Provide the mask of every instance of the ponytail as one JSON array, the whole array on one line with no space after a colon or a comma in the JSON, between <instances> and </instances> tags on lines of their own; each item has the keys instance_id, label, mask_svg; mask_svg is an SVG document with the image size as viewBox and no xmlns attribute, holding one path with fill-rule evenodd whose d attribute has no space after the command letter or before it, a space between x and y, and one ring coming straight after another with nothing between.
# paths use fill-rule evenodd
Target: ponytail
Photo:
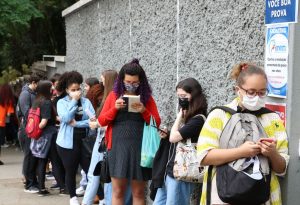
<instances>
[{"instance_id":1,"label":"ponytail","mask_svg":"<svg viewBox=\"0 0 300 205\"><path fill-rule=\"evenodd\" d=\"M233 66L231 73L231 79L235 80L237 85L242 85L245 83L245 79L246 77L251 75L256 74L264 76L267 81L267 77L265 71L261 68L253 64L245 62L243 62Z\"/></svg>"}]
</instances>

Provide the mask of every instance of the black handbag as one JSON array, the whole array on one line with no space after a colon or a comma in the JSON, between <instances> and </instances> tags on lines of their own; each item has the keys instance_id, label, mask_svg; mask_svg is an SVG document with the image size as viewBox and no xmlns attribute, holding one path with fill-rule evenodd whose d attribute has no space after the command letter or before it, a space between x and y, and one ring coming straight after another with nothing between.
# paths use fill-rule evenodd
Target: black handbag
<instances>
[{"instance_id":1,"label":"black handbag","mask_svg":"<svg viewBox=\"0 0 300 205\"><path fill-rule=\"evenodd\" d=\"M103 152L103 160L98 162L93 173L95 177L96 176L100 176L100 181L103 183L110 183L111 181L111 179L109 171L108 155L106 147L104 141L104 137L101 142L101 144L99 148L99 152Z\"/></svg>"},{"instance_id":2,"label":"black handbag","mask_svg":"<svg viewBox=\"0 0 300 205\"><path fill-rule=\"evenodd\" d=\"M83 145L82 149L83 148L82 152L85 157L90 159L92 155L94 145L96 140L96 136L89 136L82 139L82 147Z\"/></svg>"},{"instance_id":3,"label":"black handbag","mask_svg":"<svg viewBox=\"0 0 300 205\"><path fill-rule=\"evenodd\" d=\"M103 160L98 162L93 173L95 177L96 176L100 176L100 181L103 183L110 183L111 181L111 179L109 171L109 166L108 161L107 152L104 152L103 155Z\"/></svg>"}]
</instances>

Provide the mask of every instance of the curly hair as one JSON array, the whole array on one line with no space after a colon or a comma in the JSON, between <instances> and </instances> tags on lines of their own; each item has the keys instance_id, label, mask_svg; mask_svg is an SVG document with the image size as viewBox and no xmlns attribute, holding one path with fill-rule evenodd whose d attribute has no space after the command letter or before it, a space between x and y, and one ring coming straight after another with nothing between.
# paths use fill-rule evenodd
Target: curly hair
<instances>
[{"instance_id":1,"label":"curly hair","mask_svg":"<svg viewBox=\"0 0 300 205\"><path fill-rule=\"evenodd\" d=\"M70 85L75 84L82 84L83 80L83 78L81 74L79 72L75 71L69 71L71 72L66 72L62 74L58 81L56 88L59 92L64 92Z\"/></svg>"},{"instance_id":2,"label":"curly hair","mask_svg":"<svg viewBox=\"0 0 300 205\"><path fill-rule=\"evenodd\" d=\"M199 114L207 115L207 110L208 106L206 97L200 84L196 79L192 78L188 78L179 82L177 86L176 85L176 90L180 88L181 89L190 94L191 94L191 98L190 102L189 107L185 116L184 117L184 121L185 123L190 119L196 115Z\"/></svg>"},{"instance_id":3,"label":"curly hair","mask_svg":"<svg viewBox=\"0 0 300 205\"><path fill-rule=\"evenodd\" d=\"M125 92L125 88L123 80L124 80L126 74L132 76L138 76L139 78L140 84L136 92L137 95L140 95L141 101L144 105L146 105L152 94L152 90L148 82L148 80L146 74L144 70L140 65L138 59L133 59L132 61L124 65L121 69L114 85L114 89L113 89L117 96L118 97L122 96Z\"/></svg>"}]
</instances>

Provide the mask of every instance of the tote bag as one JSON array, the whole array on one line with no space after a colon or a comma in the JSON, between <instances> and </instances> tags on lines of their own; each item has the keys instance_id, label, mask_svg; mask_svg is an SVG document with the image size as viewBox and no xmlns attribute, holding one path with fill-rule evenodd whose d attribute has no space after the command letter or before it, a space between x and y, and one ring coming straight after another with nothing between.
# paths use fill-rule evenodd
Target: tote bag
<instances>
[{"instance_id":1,"label":"tote bag","mask_svg":"<svg viewBox=\"0 0 300 205\"><path fill-rule=\"evenodd\" d=\"M175 179L182 181L196 183L202 183L203 181L204 171L204 167L200 166L199 161L197 155L197 151L196 144L198 143L192 143L190 137L189 139L178 142L176 149L176 153L174 163L173 172ZM201 116L204 120L205 122L206 118L204 115L195 115L197 116Z\"/></svg>"},{"instance_id":2,"label":"tote bag","mask_svg":"<svg viewBox=\"0 0 300 205\"><path fill-rule=\"evenodd\" d=\"M148 168L152 168L153 160L157 151L159 147L160 142L160 138L156 125L155 121L151 115L149 126L145 121L144 127L141 152L141 159L140 166Z\"/></svg>"}]
</instances>

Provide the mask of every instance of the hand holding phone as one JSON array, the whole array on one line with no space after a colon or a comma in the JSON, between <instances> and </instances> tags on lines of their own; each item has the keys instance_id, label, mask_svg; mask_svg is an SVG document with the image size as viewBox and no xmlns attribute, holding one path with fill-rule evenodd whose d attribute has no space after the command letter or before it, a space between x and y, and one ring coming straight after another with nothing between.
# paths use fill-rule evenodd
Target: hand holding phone
<instances>
[{"instance_id":1,"label":"hand holding phone","mask_svg":"<svg viewBox=\"0 0 300 205\"><path fill-rule=\"evenodd\" d=\"M259 142L267 142L272 143L277 141L273 138L261 138L260 137Z\"/></svg>"},{"instance_id":2,"label":"hand holding phone","mask_svg":"<svg viewBox=\"0 0 300 205\"><path fill-rule=\"evenodd\" d=\"M168 135L168 131L167 133L166 131L159 128L153 125L150 125L155 128L156 128L156 129L164 134Z\"/></svg>"}]
</instances>

